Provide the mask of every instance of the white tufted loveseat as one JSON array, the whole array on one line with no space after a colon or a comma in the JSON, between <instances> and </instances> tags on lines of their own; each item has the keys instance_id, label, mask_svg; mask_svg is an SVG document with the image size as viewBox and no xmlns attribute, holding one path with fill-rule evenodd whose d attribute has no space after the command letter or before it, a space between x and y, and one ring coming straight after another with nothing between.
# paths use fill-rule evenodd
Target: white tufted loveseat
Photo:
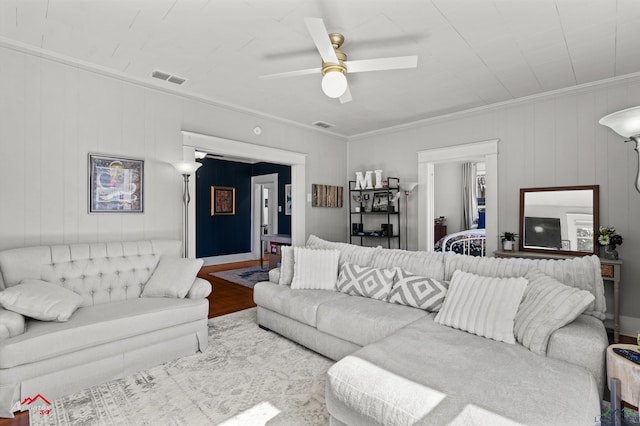
<instances>
[{"instance_id":1,"label":"white tufted loveseat","mask_svg":"<svg viewBox=\"0 0 640 426\"><path fill-rule=\"evenodd\" d=\"M145 285L154 272L162 256L178 258L181 252L181 242L169 240L26 247L0 252L0 289L4 290L25 280L41 280L59 285L80 295L83 302L67 322L51 322L25 318L24 332L12 333L0 340L0 417L12 417L14 411L29 408L20 403L39 394L49 400L174 359L207 349L208 298L212 286L206 281L196 277L186 298L158 297L140 297ZM0 314L9 314L0 307ZM0 315L0 326L3 321L4 315Z\"/></svg>"}]
</instances>

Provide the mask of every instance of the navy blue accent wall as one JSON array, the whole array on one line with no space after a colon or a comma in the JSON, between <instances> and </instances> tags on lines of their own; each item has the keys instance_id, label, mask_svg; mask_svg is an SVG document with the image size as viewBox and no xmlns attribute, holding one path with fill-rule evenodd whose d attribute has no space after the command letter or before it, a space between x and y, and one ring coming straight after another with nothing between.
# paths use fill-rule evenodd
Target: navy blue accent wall
<instances>
[{"instance_id":1,"label":"navy blue accent wall","mask_svg":"<svg viewBox=\"0 0 640 426\"><path fill-rule=\"evenodd\" d=\"M276 173L278 173L278 206L282 206L282 210L278 214L278 234L291 234L291 215L285 215L285 185L291 183L291 167L287 166L268 163L257 163L253 165L253 176Z\"/></svg>"},{"instance_id":2,"label":"navy blue accent wall","mask_svg":"<svg viewBox=\"0 0 640 426\"><path fill-rule=\"evenodd\" d=\"M196 227L197 231L196 246L196 257L206 257L251 252L251 181L252 165L250 164L205 158L202 160L203 166L196 171ZM211 216L211 186L236 187L236 198L235 215L217 215Z\"/></svg>"},{"instance_id":3,"label":"navy blue accent wall","mask_svg":"<svg viewBox=\"0 0 640 426\"><path fill-rule=\"evenodd\" d=\"M278 173L278 205L283 207L278 219L278 232L282 234L291 234L291 217L284 214L284 204L285 184L291 183L291 167L287 166L265 163L251 164L206 158L200 161L204 164L196 171L196 226L197 230L196 247L196 257L206 257L251 252L251 176ZM211 186L236 187L236 215L219 215L211 216Z\"/></svg>"}]
</instances>

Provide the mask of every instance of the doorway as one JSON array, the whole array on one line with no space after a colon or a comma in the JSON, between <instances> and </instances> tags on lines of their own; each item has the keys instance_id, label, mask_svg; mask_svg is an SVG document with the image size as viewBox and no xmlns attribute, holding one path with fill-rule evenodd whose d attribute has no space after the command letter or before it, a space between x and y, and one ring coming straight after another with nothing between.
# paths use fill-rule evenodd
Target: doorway
<instances>
[{"instance_id":1,"label":"doorway","mask_svg":"<svg viewBox=\"0 0 640 426\"><path fill-rule=\"evenodd\" d=\"M278 226L278 173L255 176L251 178L252 195L252 252L255 259L259 259L264 254L265 249L261 240L261 235L272 234L277 234L279 229Z\"/></svg>"}]
</instances>

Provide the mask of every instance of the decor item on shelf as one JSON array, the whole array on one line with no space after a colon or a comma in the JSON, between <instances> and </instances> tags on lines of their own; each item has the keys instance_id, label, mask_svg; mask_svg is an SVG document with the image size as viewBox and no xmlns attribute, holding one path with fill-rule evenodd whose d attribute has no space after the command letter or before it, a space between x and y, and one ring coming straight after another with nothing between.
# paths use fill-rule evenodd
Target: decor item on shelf
<instances>
[{"instance_id":1,"label":"decor item on shelf","mask_svg":"<svg viewBox=\"0 0 640 426\"><path fill-rule=\"evenodd\" d=\"M515 242L516 240L517 234L512 232L504 232L500 237L502 242L503 250L506 251L514 251Z\"/></svg>"},{"instance_id":2,"label":"decor item on shelf","mask_svg":"<svg viewBox=\"0 0 640 426\"><path fill-rule=\"evenodd\" d=\"M610 226L606 226L602 227L599 227L597 233L597 240L599 245L604 246L604 250L603 257L609 260L618 260L618 253L616 249L617 245L621 245L623 242L623 238L616 229Z\"/></svg>"},{"instance_id":3,"label":"decor item on shelf","mask_svg":"<svg viewBox=\"0 0 640 426\"><path fill-rule=\"evenodd\" d=\"M186 259L188 256L188 222L189 218L188 211L188 206L190 201L190 197L188 185L190 175L194 173L203 164L193 161L181 161L172 164L177 171L183 176L184 184L183 196L184 214L183 222L184 226L183 235L183 255Z\"/></svg>"},{"instance_id":4,"label":"decor item on shelf","mask_svg":"<svg viewBox=\"0 0 640 426\"><path fill-rule=\"evenodd\" d=\"M635 150L638 156L638 160L640 161L640 106L625 109L608 115L600 119L599 123L610 128L620 135L629 139L624 142L635 142ZM640 163L636 175L635 186L637 191L640 192Z\"/></svg>"},{"instance_id":5,"label":"decor item on shelf","mask_svg":"<svg viewBox=\"0 0 640 426\"><path fill-rule=\"evenodd\" d=\"M381 224L381 235L386 237L389 236L393 236L393 224L389 223L385 223Z\"/></svg>"},{"instance_id":6,"label":"decor item on shelf","mask_svg":"<svg viewBox=\"0 0 640 426\"><path fill-rule=\"evenodd\" d=\"M211 186L211 216L218 215L235 215L235 187L229 187Z\"/></svg>"},{"instance_id":7,"label":"decor item on shelf","mask_svg":"<svg viewBox=\"0 0 640 426\"><path fill-rule=\"evenodd\" d=\"M403 182L398 184L400 189L404 192L405 196L405 249L408 250L408 200L411 193L419 183L415 182Z\"/></svg>"},{"instance_id":8,"label":"decor item on shelf","mask_svg":"<svg viewBox=\"0 0 640 426\"><path fill-rule=\"evenodd\" d=\"M89 154L89 213L143 213L143 178L144 160L100 155L96 154Z\"/></svg>"},{"instance_id":9,"label":"decor item on shelf","mask_svg":"<svg viewBox=\"0 0 640 426\"><path fill-rule=\"evenodd\" d=\"M338 186L326 185L312 184L312 207L322 207L343 208L343 186Z\"/></svg>"},{"instance_id":10,"label":"decor item on shelf","mask_svg":"<svg viewBox=\"0 0 640 426\"><path fill-rule=\"evenodd\" d=\"M352 223L352 233L353 235L357 235L362 232L363 232L363 224L361 223Z\"/></svg>"},{"instance_id":11,"label":"decor item on shelf","mask_svg":"<svg viewBox=\"0 0 640 426\"><path fill-rule=\"evenodd\" d=\"M361 172L356 172L356 179L355 188L353 188L357 190L362 189L381 189L386 185L382 179L382 170L377 170L373 171L367 171L363 173ZM373 183L372 178L372 173L375 173L375 184Z\"/></svg>"},{"instance_id":12,"label":"decor item on shelf","mask_svg":"<svg viewBox=\"0 0 640 426\"><path fill-rule=\"evenodd\" d=\"M372 212L387 212L389 204L388 192L377 192L373 194Z\"/></svg>"}]
</instances>

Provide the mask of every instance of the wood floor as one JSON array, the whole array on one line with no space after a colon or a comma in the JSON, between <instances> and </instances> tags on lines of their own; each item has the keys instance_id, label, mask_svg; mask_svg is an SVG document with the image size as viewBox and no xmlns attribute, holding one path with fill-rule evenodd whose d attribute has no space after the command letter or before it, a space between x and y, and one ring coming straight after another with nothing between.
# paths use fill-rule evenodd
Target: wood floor
<instances>
[{"instance_id":1,"label":"wood floor","mask_svg":"<svg viewBox=\"0 0 640 426\"><path fill-rule=\"evenodd\" d=\"M200 277L207 280L212 284L213 290L209 298L209 318L215 317L257 306L253 302L253 290L249 288L236 284L231 283L219 278L208 275L212 272L235 269L258 265L260 264L259 260L253 261L242 262L220 265L206 266L202 268L198 275ZM27 411L20 413L16 413L15 419L0 419L0 426L29 426L29 417Z\"/></svg>"}]
</instances>

